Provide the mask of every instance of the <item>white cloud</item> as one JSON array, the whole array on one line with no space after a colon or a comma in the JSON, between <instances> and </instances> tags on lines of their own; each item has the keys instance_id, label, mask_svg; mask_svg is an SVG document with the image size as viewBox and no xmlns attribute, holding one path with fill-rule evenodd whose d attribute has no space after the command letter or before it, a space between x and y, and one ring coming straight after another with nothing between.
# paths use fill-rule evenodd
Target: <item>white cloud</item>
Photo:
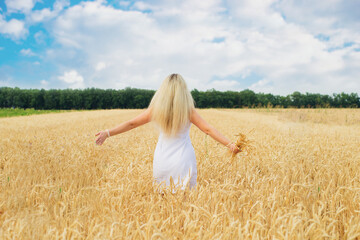
<instances>
[{"instance_id":1,"label":"white cloud","mask_svg":"<svg viewBox=\"0 0 360 240\"><path fill-rule=\"evenodd\" d=\"M9 72L9 68L10 67L2 65L4 66L0 66L0 86L3 86L14 87L14 80L12 76L10 76Z\"/></svg>"},{"instance_id":2,"label":"white cloud","mask_svg":"<svg viewBox=\"0 0 360 240\"><path fill-rule=\"evenodd\" d=\"M141 11L152 10L156 9L154 7L154 5L146 3L142 1L137 1L139 2L135 2L133 6L133 8Z\"/></svg>"},{"instance_id":3,"label":"white cloud","mask_svg":"<svg viewBox=\"0 0 360 240\"><path fill-rule=\"evenodd\" d=\"M257 92L265 92L269 93L274 91L271 81L268 79L262 79L255 83L250 86L249 89L250 89Z\"/></svg>"},{"instance_id":4,"label":"white cloud","mask_svg":"<svg viewBox=\"0 0 360 240\"><path fill-rule=\"evenodd\" d=\"M119 5L123 7L128 7L129 6L131 2L129 1L119 1Z\"/></svg>"},{"instance_id":5,"label":"white cloud","mask_svg":"<svg viewBox=\"0 0 360 240\"><path fill-rule=\"evenodd\" d=\"M22 12L26 13L31 11L37 1L38 0L5 0L5 3L7 7L7 11L10 12Z\"/></svg>"},{"instance_id":6,"label":"white cloud","mask_svg":"<svg viewBox=\"0 0 360 240\"><path fill-rule=\"evenodd\" d=\"M21 49L20 53L24 56L35 56L35 53L30 49Z\"/></svg>"},{"instance_id":7,"label":"white cloud","mask_svg":"<svg viewBox=\"0 0 360 240\"><path fill-rule=\"evenodd\" d=\"M24 22L16 19L12 19L8 21L7 22L4 18L0 13L0 33L11 38L15 40L22 38L23 38L27 35L28 31L25 27Z\"/></svg>"},{"instance_id":8,"label":"white cloud","mask_svg":"<svg viewBox=\"0 0 360 240\"><path fill-rule=\"evenodd\" d=\"M48 8L44 8L46 9L37 10L32 12L30 16L32 22L36 23L37 22L41 22L47 19L53 18L56 14Z\"/></svg>"},{"instance_id":9,"label":"white cloud","mask_svg":"<svg viewBox=\"0 0 360 240\"><path fill-rule=\"evenodd\" d=\"M98 62L95 68L97 70L95 71L100 71L106 68L106 63L102 62Z\"/></svg>"},{"instance_id":10,"label":"white cloud","mask_svg":"<svg viewBox=\"0 0 360 240\"><path fill-rule=\"evenodd\" d=\"M124 11L99 2L82 2L63 11L49 27L49 32L61 47L48 50L47 60L52 61L64 68L75 68L81 70L89 86L105 88L121 88L127 86L156 89L165 76L173 72L181 73L188 82L189 88L208 89L213 87L224 90L239 89L248 87L257 91L272 92L278 94L287 94L297 90L313 92L329 93L343 91L360 91L358 80L360 63L358 53L353 50L360 47L360 37L358 31L354 31L353 27L335 27L345 14L326 15L319 13L323 7L330 8L339 5L338 1L300 5L296 1L256 0L246 0L242 1L230 0L224 4L221 0L201 1L184 1L180 2L157 0L150 5L145 2L135 2L129 11ZM230 80L229 76L242 76L245 80ZM318 38L319 33L329 37L329 41ZM343 47L345 42L353 42L352 46L347 48ZM259 76L255 81L250 79L254 73ZM216 76L223 80L211 81ZM128 6L123 1L119 5ZM142 13L149 9L151 13ZM298 7L301 14L296 13Z\"/></svg>"},{"instance_id":11,"label":"white cloud","mask_svg":"<svg viewBox=\"0 0 360 240\"><path fill-rule=\"evenodd\" d=\"M42 86L46 87L47 85L48 87L49 82L45 80L41 80L40 82Z\"/></svg>"},{"instance_id":12,"label":"white cloud","mask_svg":"<svg viewBox=\"0 0 360 240\"><path fill-rule=\"evenodd\" d=\"M5 36L9 37L14 40L24 39L28 33L28 27L37 23L42 22L48 21L55 18L66 7L70 5L70 0L57 0L53 5L53 11L49 8L45 8L38 10L32 10L36 2L41 0L6 0L5 2L7 6L7 14L17 12L25 14L25 20L19 20L15 17L7 21L4 16L0 12L0 34L4 34ZM38 40L39 36L35 36L35 39Z\"/></svg>"},{"instance_id":13,"label":"white cloud","mask_svg":"<svg viewBox=\"0 0 360 240\"><path fill-rule=\"evenodd\" d=\"M212 81L207 85L207 89L215 89L221 91L231 90L235 91L239 91L243 88L239 82L234 80L214 80L216 81Z\"/></svg>"},{"instance_id":14,"label":"white cloud","mask_svg":"<svg viewBox=\"0 0 360 240\"><path fill-rule=\"evenodd\" d=\"M70 54L74 51L78 51L78 55L86 61L97 63L97 59L102 58L108 63L107 70L100 76L90 71L86 79L92 79L95 84L98 78L103 80L101 84L105 83L105 87L112 87L122 82L129 86L148 88L156 88L167 74L174 72L179 72L194 79L190 86L204 89L208 84L203 81L209 79L215 71L227 63L219 64L216 58L216 54L225 55L234 53L226 44L221 44L210 41L216 37L228 34L217 27L217 19L213 19L213 23L203 26L199 25L182 29L177 32L170 26L162 26L159 21L139 12L115 10L111 7L92 2L88 2L76 7L70 8L58 18L53 33L66 51ZM212 70L212 72L198 75L198 65ZM195 18L204 20L208 15L200 15ZM229 42L229 46L233 47L236 43ZM53 56L59 57L58 50ZM187 15L190 20L193 16ZM62 56L66 57L64 51ZM225 50L225 54L221 53Z\"/></svg>"},{"instance_id":15,"label":"white cloud","mask_svg":"<svg viewBox=\"0 0 360 240\"><path fill-rule=\"evenodd\" d=\"M65 8L66 7L70 6L70 0L56 0L53 6L54 11L59 12Z\"/></svg>"},{"instance_id":16,"label":"white cloud","mask_svg":"<svg viewBox=\"0 0 360 240\"><path fill-rule=\"evenodd\" d=\"M58 79L66 83L71 88L84 88L84 80L82 76L75 70L69 70L71 71L64 72L64 74L63 75L58 77Z\"/></svg>"},{"instance_id":17,"label":"white cloud","mask_svg":"<svg viewBox=\"0 0 360 240\"><path fill-rule=\"evenodd\" d=\"M64 8L69 6L70 4L69 0L57 0L53 5L53 10L52 10L49 8L45 8L38 10L33 11L29 14L28 19L28 21L32 24L34 24L40 22L48 21L56 17Z\"/></svg>"},{"instance_id":18,"label":"white cloud","mask_svg":"<svg viewBox=\"0 0 360 240\"><path fill-rule=\"evenodd\" d=\"M44 44L45 42L46 36L44 32L43 31L39 31L35 33L34 36L35 41L39 44Z\"/></svg>"}]
</instances>

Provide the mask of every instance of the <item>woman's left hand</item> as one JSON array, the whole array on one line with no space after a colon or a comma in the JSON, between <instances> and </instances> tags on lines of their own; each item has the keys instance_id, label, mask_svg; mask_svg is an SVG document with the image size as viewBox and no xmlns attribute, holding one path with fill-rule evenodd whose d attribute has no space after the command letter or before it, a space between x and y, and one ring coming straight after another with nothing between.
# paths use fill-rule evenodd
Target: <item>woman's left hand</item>
<instances>
[{"instance_id":1,"label":"woman's left hand","mask_svg":"<svg viewBox=\"0 0 360 240\"><path fill-rule=\"evenodd\" d=\"M239 149L235 143L231 143L233 144L230 144L229 148L231 152L235 153L235 154L239 152Z\"/></svg>"},{"instance_id":2,"label":"woman's left hand","mask_svg":"<svg viewBox=\"0 0 360 240\"><path fill-rule=\"evenodd\" d=\"M108 138L107 132L105 131L101 131L95 134L95 136L96 136L100 135L99 136L96 140L95 143L98 145L102 145L104 141Z\"/></svg>"}]
</instances>

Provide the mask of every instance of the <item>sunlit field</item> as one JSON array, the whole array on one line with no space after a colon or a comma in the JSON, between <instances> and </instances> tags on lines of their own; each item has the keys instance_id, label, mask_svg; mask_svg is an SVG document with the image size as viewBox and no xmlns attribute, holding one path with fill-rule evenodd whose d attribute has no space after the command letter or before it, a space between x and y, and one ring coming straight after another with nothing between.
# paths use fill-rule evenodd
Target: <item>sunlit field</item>
<instances>
[{"instance_id":1,"label":"sunlit field","mask_svg":"<svg viewBox=\"0 0 360 240\"><path fill-rule=\"evenodd\" d=\"M190 135L196 153L198 168L197 188L191 191L160 194L153 184L152 161L158 135L153 125L149 124L110 138L101 146L95 145L95 133L106 128L111 128L139 114L143 110L108 110L56 113L6 118L0 118L0 239L208 239L360 239L360 109L245 109L235 110L209 109L200 111L200 115L227 137L235 141L235 134L244 133L252 142L253 149L250 154L240 153L232 160L225 148L192 125Z\"/></svg>"}]
</instances>

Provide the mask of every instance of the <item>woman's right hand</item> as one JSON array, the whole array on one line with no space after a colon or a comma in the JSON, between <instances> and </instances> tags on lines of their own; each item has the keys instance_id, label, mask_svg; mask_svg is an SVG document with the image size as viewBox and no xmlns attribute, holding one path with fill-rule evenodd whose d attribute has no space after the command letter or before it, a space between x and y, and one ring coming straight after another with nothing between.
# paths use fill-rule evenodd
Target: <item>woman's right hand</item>
<instances>
[{"instance_id":1,"label":"woman's right hand","mask_svg":"<svg viewBox=\"0 0 360 240\"><path fill-rule=\"evenodd\" d=\"M101 131L95 134L95 136L96 136L100 135L99 136L96 140L95 143L98 145L102 145L103 143L106 139L107 138L108 138L107 132L105 131Z\"/></svg>"}]
</instances>

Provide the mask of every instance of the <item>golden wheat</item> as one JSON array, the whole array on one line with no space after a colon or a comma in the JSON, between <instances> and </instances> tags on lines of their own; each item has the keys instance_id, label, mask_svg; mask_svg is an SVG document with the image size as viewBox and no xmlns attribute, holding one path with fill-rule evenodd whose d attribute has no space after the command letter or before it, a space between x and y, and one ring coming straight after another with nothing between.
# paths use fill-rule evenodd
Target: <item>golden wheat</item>
<instances>
[{"instance_id":1,"label":"golden wheat","mask_svg":"<svg viewBox=\"0 0 360 240\"><path fill-rule=\"evenodd\" d=\"M101 146L95 145L95 132L112 127L139 114L143 110L107 110L61 113L0 119L0 239L360 239L360 112L356 109L337 110L329 109L316 110L266 109L222 110L200 110L201 115L221 132L236 142L239 132L246 134L252 142L251 154L246 155L241 152L232 161L225 147L218 144L192 125L190 136L196 152L198 168L197 189L183 193L160 195L153 184L152 171L152 160L158 134L150 124L110 138Z\"/></svg>"}]
</instances>

